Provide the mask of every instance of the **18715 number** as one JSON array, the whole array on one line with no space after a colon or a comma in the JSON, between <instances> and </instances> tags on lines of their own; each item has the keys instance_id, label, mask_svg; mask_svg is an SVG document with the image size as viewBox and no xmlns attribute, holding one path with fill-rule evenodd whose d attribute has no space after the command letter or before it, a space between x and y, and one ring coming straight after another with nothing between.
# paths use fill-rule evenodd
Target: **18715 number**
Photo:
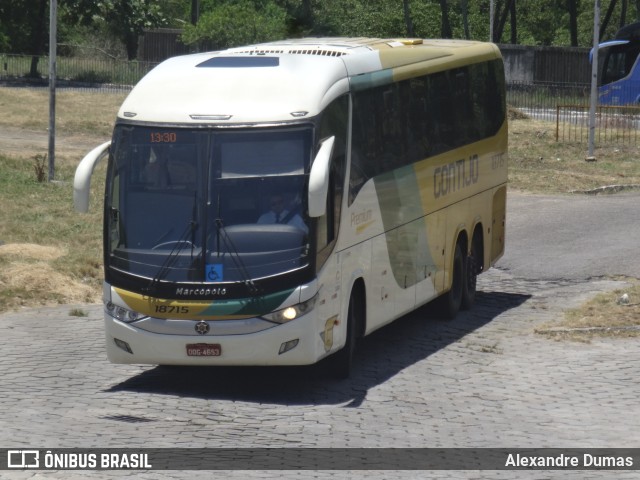
<instances>
[{"instance_id":1,"label":"18715 number","mask_svg":"<svg viewBox=\"0 0 640 480\"><path fill-rule=\"evenodd\" d=\"M170 314L189 314L189 307L187 306L160 305L159 305L155 305L155 313Z\"/></svg>"}]
</instances>

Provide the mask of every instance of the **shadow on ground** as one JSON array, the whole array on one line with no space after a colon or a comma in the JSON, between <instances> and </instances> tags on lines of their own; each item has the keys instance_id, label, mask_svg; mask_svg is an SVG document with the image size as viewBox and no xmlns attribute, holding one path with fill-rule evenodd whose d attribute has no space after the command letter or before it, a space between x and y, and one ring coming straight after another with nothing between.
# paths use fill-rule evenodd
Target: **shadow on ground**
<instances>
[{"instance_id":1,"label":"shadow on ground","mask_svg":"<svg viewBox=\"0 0 640 480\"><path fill-rule=\"evenodd\" d=\"M471 311L461 312L452 322L435 319L429 306L424 307L369 335L358 344L353 372L349 379L337 381L331 378L325 371L324 362L305 367L154 367L111 387L108 392L128 391L142 393L166 394L208 399L221 399L270 404L295 405L322 404L344 404L348 407L355 407L361 404L369 389L383 383L404 369L427 358L434 353L458 341L465 336L489 323L503 313L523 304L531 296L517 293L489 292L478 292L475 305Z\"/></svg>"}]
</instances>

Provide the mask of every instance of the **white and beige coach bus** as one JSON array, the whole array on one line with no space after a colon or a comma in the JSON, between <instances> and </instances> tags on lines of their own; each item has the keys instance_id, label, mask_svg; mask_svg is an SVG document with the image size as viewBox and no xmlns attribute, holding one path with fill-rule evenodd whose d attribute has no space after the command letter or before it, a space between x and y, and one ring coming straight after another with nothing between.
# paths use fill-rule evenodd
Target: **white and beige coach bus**
<instances>
[{"instance_id":1,"label":"white and beige coach bus","mask_svg":"<svg viewBox=\"0 0 640 480\"><path fill-rule=\"evenodd\" d=\"M108 156L104 212L104 308L108 359L113 362L171 365L299 365L315 363L327 356L326 366L337 376L348 377L357 340L433 299L449 318L474 303L477 275L492 266L504 251L507 168L507 132L503 64L495 44L452 40L311 38L271 43L167 59L143 78L120 107L111 141L94 149L79 164L73 184L76 210L88 210L90 179L97 161Z\"/></svg>"}]
</instances>

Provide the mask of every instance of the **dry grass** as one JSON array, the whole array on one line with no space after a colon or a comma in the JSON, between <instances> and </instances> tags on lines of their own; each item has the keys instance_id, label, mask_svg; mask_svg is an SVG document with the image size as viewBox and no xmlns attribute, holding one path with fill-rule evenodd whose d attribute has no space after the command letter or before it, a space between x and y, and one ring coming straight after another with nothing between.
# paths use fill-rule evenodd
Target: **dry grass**
<instances>
[{"instance_id":1,"label":"dry grass","mask_svg":"<svg viewBox=\"0 0 640 480\"><path fill-rule=\"evenodd\" d=\"M124 99L126 95L122 93L83 93L59 90L56 95L56 132L63 135L73 135L86 134L109 137L116 117L117 110ZM49 93L47 89L9 88L0 88L0 125L15 127L22 129L46 132L48 127L49 117Z\"/></svg>"},{"instance_id":2,"label":"dry grass","mask_svg":"<svg viewBox=\"0 0 640 480\"><path fill-rule=\"evenodd\" d=\"M640 281L636 279L629 279L630 286L624 289L606 293L601 293L581 306L566 312L564 318L561 322L543 326L536 330L539 333L557 338L581 341L587 341L596 336L634 337L640 335ZM625 294L626 301L620 301Z\"/></svg>"},{"instance_id":3,"label":"dry grass","mask_svg":"<svg viewBox=\"0 0 640 480\"><path fill-rule=\"evenodd\" d=\"M640 185L640 161L638 161L640 147L627 145L621 146L607 146L596 149L597 162L586 162L587 148L586 142L555 142L555 127L554 123L527 119L514 119L509 122L509 185L512 190L546 193L566 193L574 191L584 191L610 185Z\"/></svg>"}]
</instances>

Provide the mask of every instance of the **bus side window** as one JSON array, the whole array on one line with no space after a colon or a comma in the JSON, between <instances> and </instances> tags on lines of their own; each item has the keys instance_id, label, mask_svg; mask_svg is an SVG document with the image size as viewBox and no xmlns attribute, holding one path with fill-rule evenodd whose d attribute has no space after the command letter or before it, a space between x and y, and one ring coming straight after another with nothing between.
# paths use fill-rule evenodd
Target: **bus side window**
<instances>
[{"instance_id":1,"label":"bus side window","mask_svg":"<svg viewBox=\"0 0 640 480\"><path fill-rule=\"evenodd\" d=\"M605 68L604 78L602 83L607 84L618 80L625 77L625 66L626 54L623 52L616 52L612 51L606 59Z\"/></svg>"}]
</instances>

